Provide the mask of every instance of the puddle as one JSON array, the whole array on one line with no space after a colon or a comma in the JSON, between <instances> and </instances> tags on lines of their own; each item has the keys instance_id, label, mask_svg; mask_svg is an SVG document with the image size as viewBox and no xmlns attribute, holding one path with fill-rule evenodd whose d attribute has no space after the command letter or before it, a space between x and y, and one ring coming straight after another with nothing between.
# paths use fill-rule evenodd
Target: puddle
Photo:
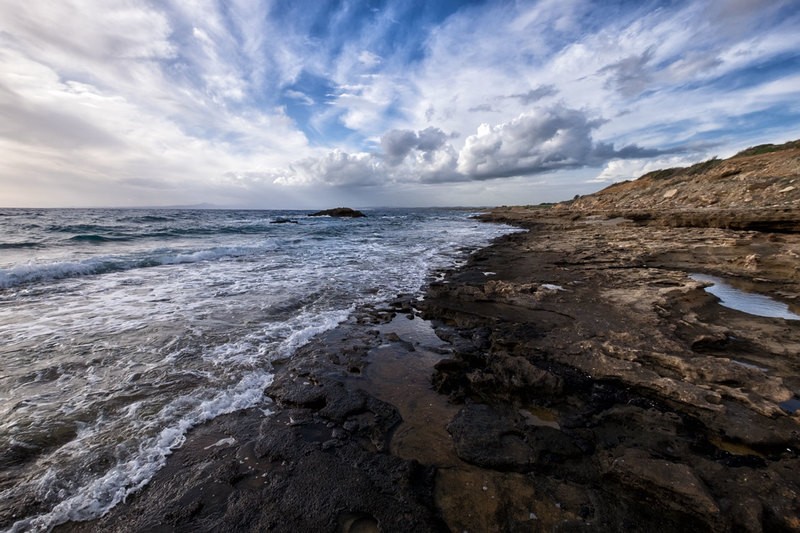
<instances>
[{"instance_id":1,"label":"puddle","mask_svg":"<svg viewBox=\"0 0 800 533\"><path fill-rule=\"evenodd\" d=\"M789 400L779 403L779 407L788 413L793 414L800 410L800 399L794 398Z\"/></svg>"},{"instance_id":2,"label":"puddle","mask_svg":"<svg viewBox=\"0 0 800 533\"><path fill-rule=\"evenodd\" d=\"M358 387L396 407L403 420L395 431L390 444L391 453L400 457L442 467L460 464L446 426L458 411L458 407L448 403L447 397L436 392L430 383L435 364L444 357L435 350L447 345L435 333L431 323L416 317L410 319L403 315L398 315L389 323L378 326L378 330L389 341L371 350L368 357L369 363L359 377L353 378Z\"/></svg>"},{"instance_id":3,"label":"puddle","mask_svg":"<svg viewBox=\"0 0 800 533\"><path fill-rule=\"evenodd\" d=\"M762 367L754 364L739 360L731 359L731 362L734 364L742 366L742 367L763 372L768 372L769 370L768 368Z\"/></svg>"},{"instance_id":4,"label":"puddle","mask_svg":"<svg viewBox=\"0 0 800 533\"><path fill-rule=\"evenodd\" d=\"M741 456L753 456L755 457L764 458L764 456L751 448L741 444L728 441L723 439L718 436L712 436L708 439L710 443L719 449L734 455Z\"/></svg>"},{"instance_id":5,"label":"puddle","mask_svg":"<svg viewBox=\"0 0 800 533\"><path fill-rule=\"evenodd\" d=\"M520 408L519 411L521 415L525 418L528 425L542 427L549 427L560 430L560 426L557 420L557 416L554 412L544 408L538 407L530 407L528 408Z\"/></svg>"},{"instance_id":6,"label":"puddle","mask_svg":"<svg viewBox=\"0 0 800 533\"><path fill-rule=\"evenodd\" d=\"M756 316L775 318L782 318L788 320L800 320L800 315L793 313L787 304L778 301L764 295L746 292L733 287L721 279L716 277L702 274L690 274L691 279L705 283L712 283L712 285L705 288L706 291L720 299L720 305Z\"/></svg>"}]
</instances>

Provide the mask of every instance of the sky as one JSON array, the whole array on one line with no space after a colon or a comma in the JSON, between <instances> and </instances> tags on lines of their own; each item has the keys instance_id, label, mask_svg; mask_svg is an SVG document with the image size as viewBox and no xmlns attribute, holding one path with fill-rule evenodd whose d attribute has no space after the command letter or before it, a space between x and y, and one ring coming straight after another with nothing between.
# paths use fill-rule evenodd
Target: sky
<instances>
[{"instance_id":1,"label":"sky","mask_svg":"<svg viewBox=\"0 0 800 533\"><path fill-rule=\"evenodd\" d=\"M354 207L534 204L569 199L654 169L686 165L715 156L726 157L748 146L800 139L800 3L796 0L575 0L493 1L153 0L0 0L0 207L156 206L208 204L221 207L309 209L346 205Z\"/></svg>"}]
</instances>

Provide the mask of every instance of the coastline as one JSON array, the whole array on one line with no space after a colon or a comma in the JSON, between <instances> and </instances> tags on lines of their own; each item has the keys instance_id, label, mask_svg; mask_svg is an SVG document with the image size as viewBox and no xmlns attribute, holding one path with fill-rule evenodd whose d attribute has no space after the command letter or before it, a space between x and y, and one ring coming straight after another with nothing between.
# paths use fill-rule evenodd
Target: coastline
<instances>
[{"instance_id":1,"label":"coastline","mask_svg":"<svg viewBox=\"0 0 800 533\"><path fill-rule=\"evenodd\" d=\"M799 528L800 414L790 412L800 392L800 322L755 317L721 307L689 274L696 272L749 280L759 291L799 305L800 275L795 267L800 239L790 234L637 224L623 218L526 208L498 208L482 218L519 225L529 232L509 235L473 254L467 264L430 286L423 302L402 296L384 308L362 309L341 326L318 337L276 368L275 380L265 393L275 401L270 415L252 410L224 416L196 428L147 487L97 521L59 525L57 531L204 530L434 531L631 530L789 531ZM431 322L441 340L431 336Z\"/></svg>"}]
</instances>

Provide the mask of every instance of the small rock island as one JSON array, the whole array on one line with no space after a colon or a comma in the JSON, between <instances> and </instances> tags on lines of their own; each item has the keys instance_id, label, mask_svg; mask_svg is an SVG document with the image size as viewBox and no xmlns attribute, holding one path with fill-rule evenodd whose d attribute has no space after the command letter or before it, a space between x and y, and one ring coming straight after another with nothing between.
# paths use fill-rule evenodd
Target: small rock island
<instances>
[{"instance_id":1,"label":"small rock island","mask_svg":"<svg viewBox=\"0 0 800 533\"><path fill-rule=\"evenodd\" d=\"M352 218L367 217L363 212L346 207L338 207L331 209L325 210L310 214L307 216L313 217L322 216L326 216L344 218Z\"/></svg>"}]
</instances>

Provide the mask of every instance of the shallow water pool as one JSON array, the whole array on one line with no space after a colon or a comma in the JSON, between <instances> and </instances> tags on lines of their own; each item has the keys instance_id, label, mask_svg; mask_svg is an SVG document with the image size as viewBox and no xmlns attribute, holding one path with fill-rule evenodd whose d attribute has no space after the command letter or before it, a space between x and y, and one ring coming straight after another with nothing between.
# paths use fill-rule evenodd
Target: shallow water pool
<instances>
[{"instance_id":1,"label":"shallow water pool","mask_svg":"<svg viewBox=\"0 0 800 533\"><path fill-rule=\"evenodd\" d=\"M775 318L782 318L788 320L800 320L800 316L790 310L788 305L767 296L743 291L734 287L717 277L703 274L690 274L690 278L696 281L713 284L705 288L707 292L719 298L721 305L756 316Z\"/></svg>"}]
</instances>

